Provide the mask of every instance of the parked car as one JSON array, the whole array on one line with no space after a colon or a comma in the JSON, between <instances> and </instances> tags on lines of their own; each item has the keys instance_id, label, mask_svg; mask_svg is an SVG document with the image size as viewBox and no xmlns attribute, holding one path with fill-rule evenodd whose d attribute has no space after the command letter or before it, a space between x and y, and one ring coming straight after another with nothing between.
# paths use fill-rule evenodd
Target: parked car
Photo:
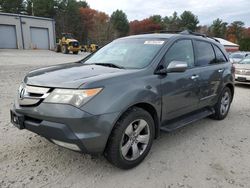
<instances>
[{"instance_id":1,"label":"parked car","mask_svg":"<svg viewBox=\"0 0 250 188\"><path fill-rule=\"evenodd\" d=\"M243 59L250 54L250 52L234 52L236 53L231 53L229 56L231 64L232 63L237 63Z\"/></svg>"},{"instance_id":2,"label":"parked car","mask_svg":"<svg viewBox=\"0 0 250 188\"><path fill-rule=\"evenodd\" d=\"M237 81L241 83L246 83L250 84L250 56L245 57L243 60L242 60L239 62L235 64L234 63L235 69L235 77L236 81Z\"/></svg>"},{"instance_id":3,"label":"parked car","mask_svg":"<svg viewBox=\"0 0 250 188\"><path fill-rule=\"evenodd\" d=\"M56 144L76 151L93 154L104 154L110 162L120 168L127 169L132 168L141 163L148 153L155 138L159 136L160 131L171 131L208 116L221 121L227 116L234 94L234 78L232 66L222 45L211 39L199 34L188 32L176 34L150 34L131 36L115 40L89 56L78 62L53 66L36 70L27 74L19 89L18 96L11 111L11 122L20 129L26 129L42 136Z\"/></svg>"}]
</instances>

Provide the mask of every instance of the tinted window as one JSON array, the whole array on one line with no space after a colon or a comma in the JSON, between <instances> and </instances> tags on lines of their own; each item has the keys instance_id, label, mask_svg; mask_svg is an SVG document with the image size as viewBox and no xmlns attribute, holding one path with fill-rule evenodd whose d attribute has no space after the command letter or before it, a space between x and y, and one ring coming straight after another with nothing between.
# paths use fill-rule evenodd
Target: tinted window
<instances>
[{"instance_id":1,"label":"tinted window","mask_svg":"<svg viewBox=\"0 0 250 188\"><path fill-rule=\"evenodd\" d=\"M193 67L194 65L194 55L192 41L190 40L178 40L180 41L176 41L170 49L169 49L164 58L164 62L167 66L171 61L182 61L187 62L189 67Z\"/></svg>"},{"instance_id":2,"label":"tinted window","mask_svg":"<svg viewBox=\"0 0 250 188\"><path fill-rule=\"evenodd\" d=\"M222 52L217 46L213 45L214 47L215 52L216 56L216 58L217 62L221 62L219 63L223 62L227 62L227 61L223 53Z\"/></svg>"},{"instance_id":3,"label":"tinted window","mask_svg":"<svg viewBox=\"0 0 250 188\"><path fill-rule=\"evenodd\" d=\"M211 44L207 42L199 41L195 41L196 58L196 65L199 66L206 66L210 64L212 64L216 62L215 60L215 56L214 51Z\"/></svg>"}]
</instances>

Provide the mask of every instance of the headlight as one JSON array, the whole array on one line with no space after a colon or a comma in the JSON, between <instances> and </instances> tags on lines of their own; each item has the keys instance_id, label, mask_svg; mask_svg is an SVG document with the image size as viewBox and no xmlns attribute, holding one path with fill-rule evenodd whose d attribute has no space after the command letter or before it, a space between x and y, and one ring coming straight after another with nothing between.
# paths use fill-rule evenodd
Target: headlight
<instances>
[{"instance_id":1,"label":"headlight","mask_svg":"<svg viewBox=\"0 0 250 188\"><path fill-rule=\"evenodd\" d=\"M103 88L97 88L93 89L83 89L85 90L79 89L57 89L53 90L51 94L46 98L44 102L51 103L56 103L69 104L79 107L88 101L93 97L99 93L102 89Z\"/></svg>"}]
</instances>

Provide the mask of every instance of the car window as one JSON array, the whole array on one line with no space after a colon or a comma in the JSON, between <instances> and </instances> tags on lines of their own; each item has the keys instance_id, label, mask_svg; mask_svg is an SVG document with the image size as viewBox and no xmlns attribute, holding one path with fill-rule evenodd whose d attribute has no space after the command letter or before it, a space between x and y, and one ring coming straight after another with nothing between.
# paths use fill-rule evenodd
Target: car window
<instances>
[{"instance_id":1,"label":"car window","mask_svg":"<svg viewBox=\"0 0 250 188\"><path fill-rule=\"evenodd\" d=\"M223 53L222 52L217 46L213 45L214 47L215 52L216 56L216 61L220 63L227 62L227 61Z\"/></svg>"},{"instance_id":2,"label":"car window","mask_svg":"<svg viewBox=\"0 0 250 188\"><path fill-rule=\"evenodd\" d=\"M106 64L110 63L129 69L138 69L143 68L150 64L153 59L164 45L166 41L167 40L153 39L121 39L112 42L105 46L99 50L89 58L83 60L83 63L88 64Z\"/></svg>"},{"instance_id":3,"label":"car window","mask_svg":"<svg viewBox=\"0 0 250 188\"><path fill-rule=\"evenodd\" d=\"M230 58L234 58L241 59L245 56L243 54L239 54L235 53L236 54L232 54L231 53Z\"/></svg>"},{"instance_id":4,"label":"car window","mask_svg":"<svg viewBox=\"0 0 250 188\"><path fill-rule=\"evenodd\" d=\"M212 64L216 62L215 57L214 51L211 44L207 42L201 41L195 41L195 48L196 66L208 66L206 65Z\"/></svg>"},{"instance_id":5,"label":"car window","mask_svg":"<svg viewBox=\"0 0 250 188\"><path fill-rule=\"evenodd\" d=\"M250 56L247 56L247 57L240 61L239 64L250 64Z\"/></svg>"},{"instance_id":6,"label":"car window","mask_svg":"<svg viewBox=\"0 0 250 188\"><path fill-rule=\"evenodd\" d=\"M187 62L187 63L189 67L193 67L194 65L194 55L192 41L190 40L186 40L187 39L183 40L179 40L174 43L167 52L164 57L164 63L166 67L171 61L182 61Z\"/></svg>"}]
</instances>

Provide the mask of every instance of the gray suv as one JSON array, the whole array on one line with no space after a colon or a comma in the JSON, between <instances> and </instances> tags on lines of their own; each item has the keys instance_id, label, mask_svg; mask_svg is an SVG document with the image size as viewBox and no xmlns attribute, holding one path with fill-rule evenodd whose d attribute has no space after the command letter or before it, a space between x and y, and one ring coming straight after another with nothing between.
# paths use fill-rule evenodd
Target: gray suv
<instances>
[{"instance_id":1,"label":"gray suv","mask_svg":"<svg viewBox=\"0 0 250 188\"><path fill-rule=\"evenodd\" d=\"M26 129L42 136L56 144L80 152L92 154L104 154L110 162L120 168L127 169L132 168L141 163L150 150L153 140L159 136L160 131L171 131L208 116L221 121L227 116L234 94L234 70L224 49L220 43L208 37L189 32L174 34L150 34L131 36L115 40L89 56L78 62L53 66L32 71L26 75L19 89L17 98L11 111L11 122L20 129Z\"/></svg>"}]
</instances>

